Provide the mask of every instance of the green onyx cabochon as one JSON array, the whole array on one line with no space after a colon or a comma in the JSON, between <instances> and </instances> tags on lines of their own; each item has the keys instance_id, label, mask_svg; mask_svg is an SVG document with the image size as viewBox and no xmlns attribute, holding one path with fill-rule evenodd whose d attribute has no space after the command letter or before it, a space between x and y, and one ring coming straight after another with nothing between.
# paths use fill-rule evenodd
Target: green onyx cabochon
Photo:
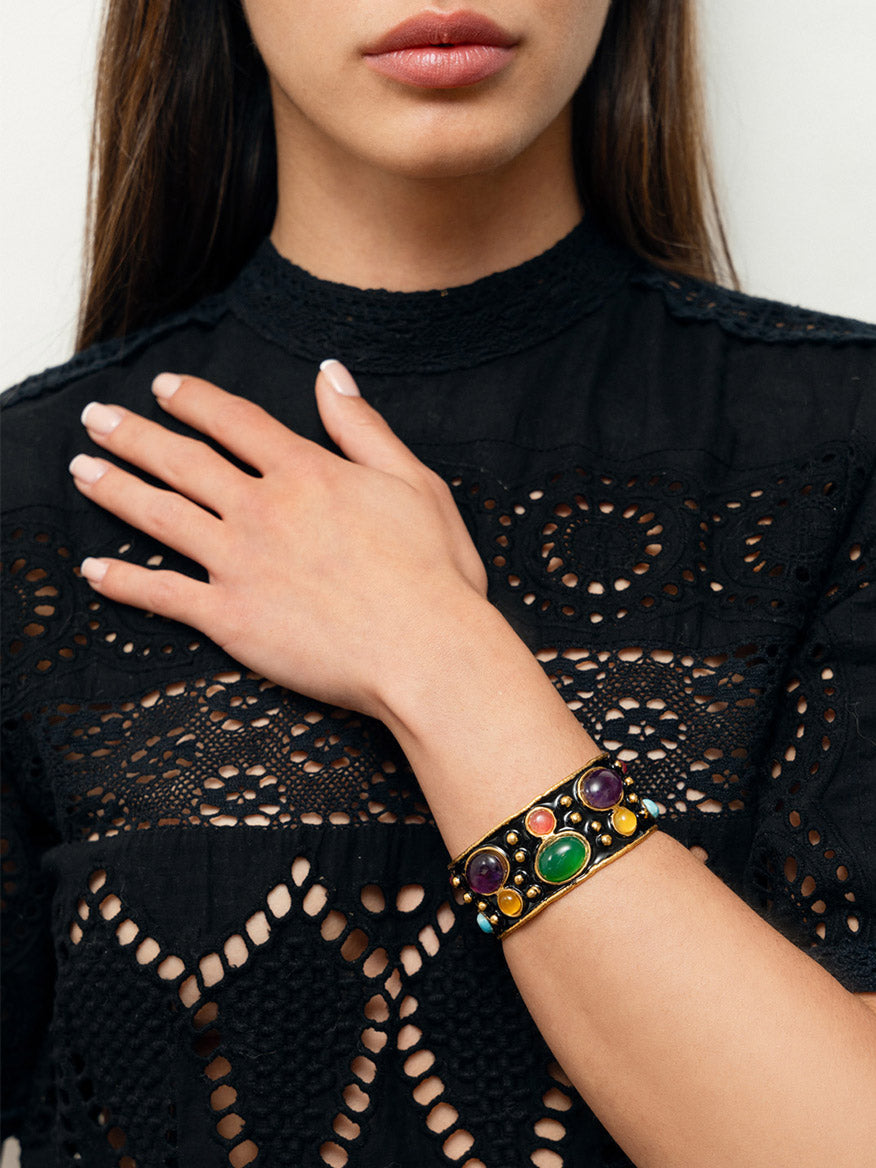
<instances>
[{"instance_id":1,"label":"green onyx cabochon","mask_svg":"<svg viewBox=\"0 0 876 1168\"><path fill-rule=\"evenodd\" d=\"M561 834L543 845L538 852L535 864L536 874L547 883L561 884L577 876L584 868L589 860L590 848L586 840L576 833L567 832Z\"/></svg>"}]
</instances>

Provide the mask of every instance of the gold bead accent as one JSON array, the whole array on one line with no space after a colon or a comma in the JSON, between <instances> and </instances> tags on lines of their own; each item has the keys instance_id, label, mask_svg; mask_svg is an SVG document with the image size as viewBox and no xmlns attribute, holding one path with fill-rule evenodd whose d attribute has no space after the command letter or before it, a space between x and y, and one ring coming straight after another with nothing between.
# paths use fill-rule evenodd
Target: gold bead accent
<instances>
[{"instance_id":1,"label":"gold bead accent","mask_svg":"<svg viewBox=\"0 0 876 1168\"><path fill-rule=\"evenodd\" d=\"M491 914L488 918L491 924L495 925L499 923L499 918L498 914Z\"/></svg>"},{"instance_id":2,"label":"gold bead accent","mask_svg":"<svg viewBox=\"0 0 876 1168\"><path fill-rule=\"evenodd\" d=\"M572 797L568 795L561 796L560 803L561 805L567 807L572 804Z\"/></svg>"},{"instance_id":3,"label":"gold bead accent","mask_svg":"<svg viewBox=\"0 0 876 1168\"><path fill-rule=\"evenodd\" d=\"M627 801L632 804L638 803L638 796L634 792L630 792L627 797Z\"/></svg>"},{"instance_id":4,"label":"gold bead accent","mask_svg":"<svg viewBox=\"0 0 876 1168\"><path fill-rule=\"evenodd\" d=\"M515 884L519 885L523 883L525 878L524 878L523 874L519 873L514 876L513 881Z\"/></svg>"},{"instance_id":5,"label":"gold bead accent","mask_svg":"<svg viewBox=\"0 0 876 1168\"><path fill-rule=\"evenodd\" d=\"M461 882L460 877L456 875L452 877L452 883L454 887L459 887Z\"/></svg>"},{"instance_id":6,"label":"gold bead accent","mask_svg":"<svg viewBox=\"0 0 876 1168\"><path fill-rule=\"evenodd\" d=\"M527 889L527 896L530 900L536 898L539 894L539 887L534 886Z\"/></svg>"},{"instance_id":7,"label":"gold bead accent","mask_svg":"<svg viewBox=\"0 0 876 1168\"><path fill-rule=\"evenodd\" d=\"M590 827L596 832L600 832L602 829L602 825L601 821L595 820L591 822Z\"/></svg>"},{"instance_id":8,"label":"gold bead accent","mask_svg":"<svg viewBox=\"0 0 876 1168\"><path fill-rule=\"evenodd\" d=\"M623 779L624 786L629 786L633 784L633 777L628 776Z\"/></svg>"},{"instance_id":9,"label":"gold bead accent","mask_svg":"<svg viewBox=\"0 0 876 1168\"><path fill-rule=\"evenodd\" d=\"M523 850L518 850L515 854L514 858L516 862L521 863L526 859L526 854Z\"/></svg>"},{"instance_id":10,"label":"gold bead accent","mask_svg":"<svg viewBox=\"0 0 876 1168\"><path fill-rule=\"evenodd\" d=\"M484 901L478 901L477 906L480 911L485 911L487 907L487 903Z\"/></svg>"},{"instance_id":11,"label":"gold bead accent","mask_svg":"<svg viewBox=\"0 0 876 1168\"><path fill-rule=\"evenodd\" d=\"M513 846L518 843L518 835L514 832L509 832L506 836L506 841L508 845Z\"/></svg>"},{"instance_id":12,"label":"gold bead accent","mask_svg":"<svg viewBox=\"0 0 876 1168\"><path fill-rule=\"evenodd\" d=\"M577 823L581 822L582 817L581 813L576 811L570 814L569 818L572 823Z\"/></svg>"},{"instance_id":13,"label":"gold bead accent","mask_svg":"<svg viewBox=\"0 0 876 1168\"><path fill-rule=\"evenodd\" d=\"M467 891L463 893L463 898L464 902L468 904L471 903L473 898L471 893Z\"/></svg>"},{"instance_id":14,"label":"gold bead accent","mask_svg":"<svg viewBox=\"0 0 876 1168\"><path fill-rule=\"evenodd\" d=\"M611 845L612 841L612 836L606 833L600 836L600 842L603 846L607 847Z\"/></svg>"}]
</instances>

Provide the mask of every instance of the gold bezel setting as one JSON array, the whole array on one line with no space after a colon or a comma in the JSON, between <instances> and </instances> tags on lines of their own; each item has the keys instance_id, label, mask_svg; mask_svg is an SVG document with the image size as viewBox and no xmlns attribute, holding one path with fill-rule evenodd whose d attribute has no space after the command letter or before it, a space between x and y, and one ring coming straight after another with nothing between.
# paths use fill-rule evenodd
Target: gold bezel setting
<instances>
[{"instance_id":1,"label":"gold bezel setting","mask_svg":"<svg viewBox=\"0 0 876 1168\"><path fill-rule=\"evenodd\" d=\"M587 838L577 831L566 830L554 833L543 839L536 853L533 864L534 873L543 883L558 886L576 878L589 864L592 853L592 848ZM583 859L575 871L557 880L552 880L541 871L540 860L545 851L556 847L558 842L564 841L569 838L575 839L583 845L584 851Z\"/></svg>"},{"instance_id":2,"label":"gold bezel setting","mask_svg":"<svg viewBox=\"0 0 876 1168\"><path fill-rule=\"evenodd\" d=\"M575 793L578 800L588 809L599 813L606 814L623 801L625 781L622 772L616 768L603 765L602 760L598 760L581 774L575 785ZM590 801L587 796L586 785L592 776L601 771L605 771L617 779L620 787L617 797L607 805L598 805Z\"/></svg>"},{"instance_id":3,"label":"gold bezel setting","mask_svg":"<svg viewBox=\"0 0 876 1168\"><path fill-rule=\"evenodd\" d=\"M500 847L488 845L479 847L467 857L464 869L464 876L470 887L480 896L495 895L499 888L507 883L510 873L510 862L507 855ZM497 886L492 892L480 891L472 883L468 875L469 866L477 859L485 855L496 857L502 866L502 874Z\"/></svg>"}]
</instances>

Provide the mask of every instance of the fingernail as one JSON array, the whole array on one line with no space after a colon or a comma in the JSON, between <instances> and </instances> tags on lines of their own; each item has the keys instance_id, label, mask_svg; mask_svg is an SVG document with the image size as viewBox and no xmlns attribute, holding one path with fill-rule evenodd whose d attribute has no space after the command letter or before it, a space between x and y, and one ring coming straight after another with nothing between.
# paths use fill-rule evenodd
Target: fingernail
<instances>
[{"instance_id":1,"label":"fingernail","mask_svg":"<svg viewBox=\"0 0 876 1168\"><path fill-rule=\"evenodd\" d=\"M88 557L82 561L80 568L80 572L83 577L89 581L95 583L99 583L104 577L106 573L108 565L105 561L92 557Z\"/></svg>"},{"instance_id":2,"label":"fingernail","mask_svg":"<svg viewBox=\"0 0 876 1168\"><path fill-rule=\"evenodd\" d=\"M81 416L81 422L88 429L100 435L109 435L118 425L122 419L121 413L113 408L97 402L90 402L83 410Z\"/></svg>"},{"instance_id":3,"label":"fingernail","mask_svg":"<svg viewBox=\"0 0 876 1168\"><path fill-rule=\"evenodd\" d=\"M160 399L165 400L169 399L178 389L182 383L183 377L174 373L164 372L155 377L152 383L152 391L154 395Z\"/></svg>"},{"instance_id":4,"label":"fingernail","mask_svg":"<svg viewBox=\"0 0 876 1168\"><path fill-rule=\"evenodd\" d=\"M337 359L326 359L320 365L320 369L325 375L330 385L339 393L345 396L361 396L358 386L348 369Z\"/></svg>"},{"instance_id":5,"label":"fingernail","mask_svg":"<svg viewBox=\"0 0 876 1168\"><path fill-rule=\"evenodd\" d=\"M95 484L105 473L108 467L104 463L86 454L79 454L72 459L69 465L69 472L76 478L87 484Z\"/></svg>"}]
</instances>

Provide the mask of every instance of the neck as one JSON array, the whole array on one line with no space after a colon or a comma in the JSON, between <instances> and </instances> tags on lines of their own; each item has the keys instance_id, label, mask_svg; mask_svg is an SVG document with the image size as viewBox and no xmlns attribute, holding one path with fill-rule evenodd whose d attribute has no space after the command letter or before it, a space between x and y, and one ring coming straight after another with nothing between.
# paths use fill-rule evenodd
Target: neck
<instances>
[{"instance_id":1,"label":"neck","mask_svg":"<svg viewBox=\"0 0 876 1168\"><path fill-rule=\"evenodd\" d=\"M278 120L278 210L271 238L276 248L284 256L317 277L357 287L407 292L458 286L515 266L545 251L573 229L583 216L572 165L570 115L566 110L529 148L509 162L483 173L454 177L422 177L386 172L329 144L303 119Z\"/></svg>"}]
</instances>

